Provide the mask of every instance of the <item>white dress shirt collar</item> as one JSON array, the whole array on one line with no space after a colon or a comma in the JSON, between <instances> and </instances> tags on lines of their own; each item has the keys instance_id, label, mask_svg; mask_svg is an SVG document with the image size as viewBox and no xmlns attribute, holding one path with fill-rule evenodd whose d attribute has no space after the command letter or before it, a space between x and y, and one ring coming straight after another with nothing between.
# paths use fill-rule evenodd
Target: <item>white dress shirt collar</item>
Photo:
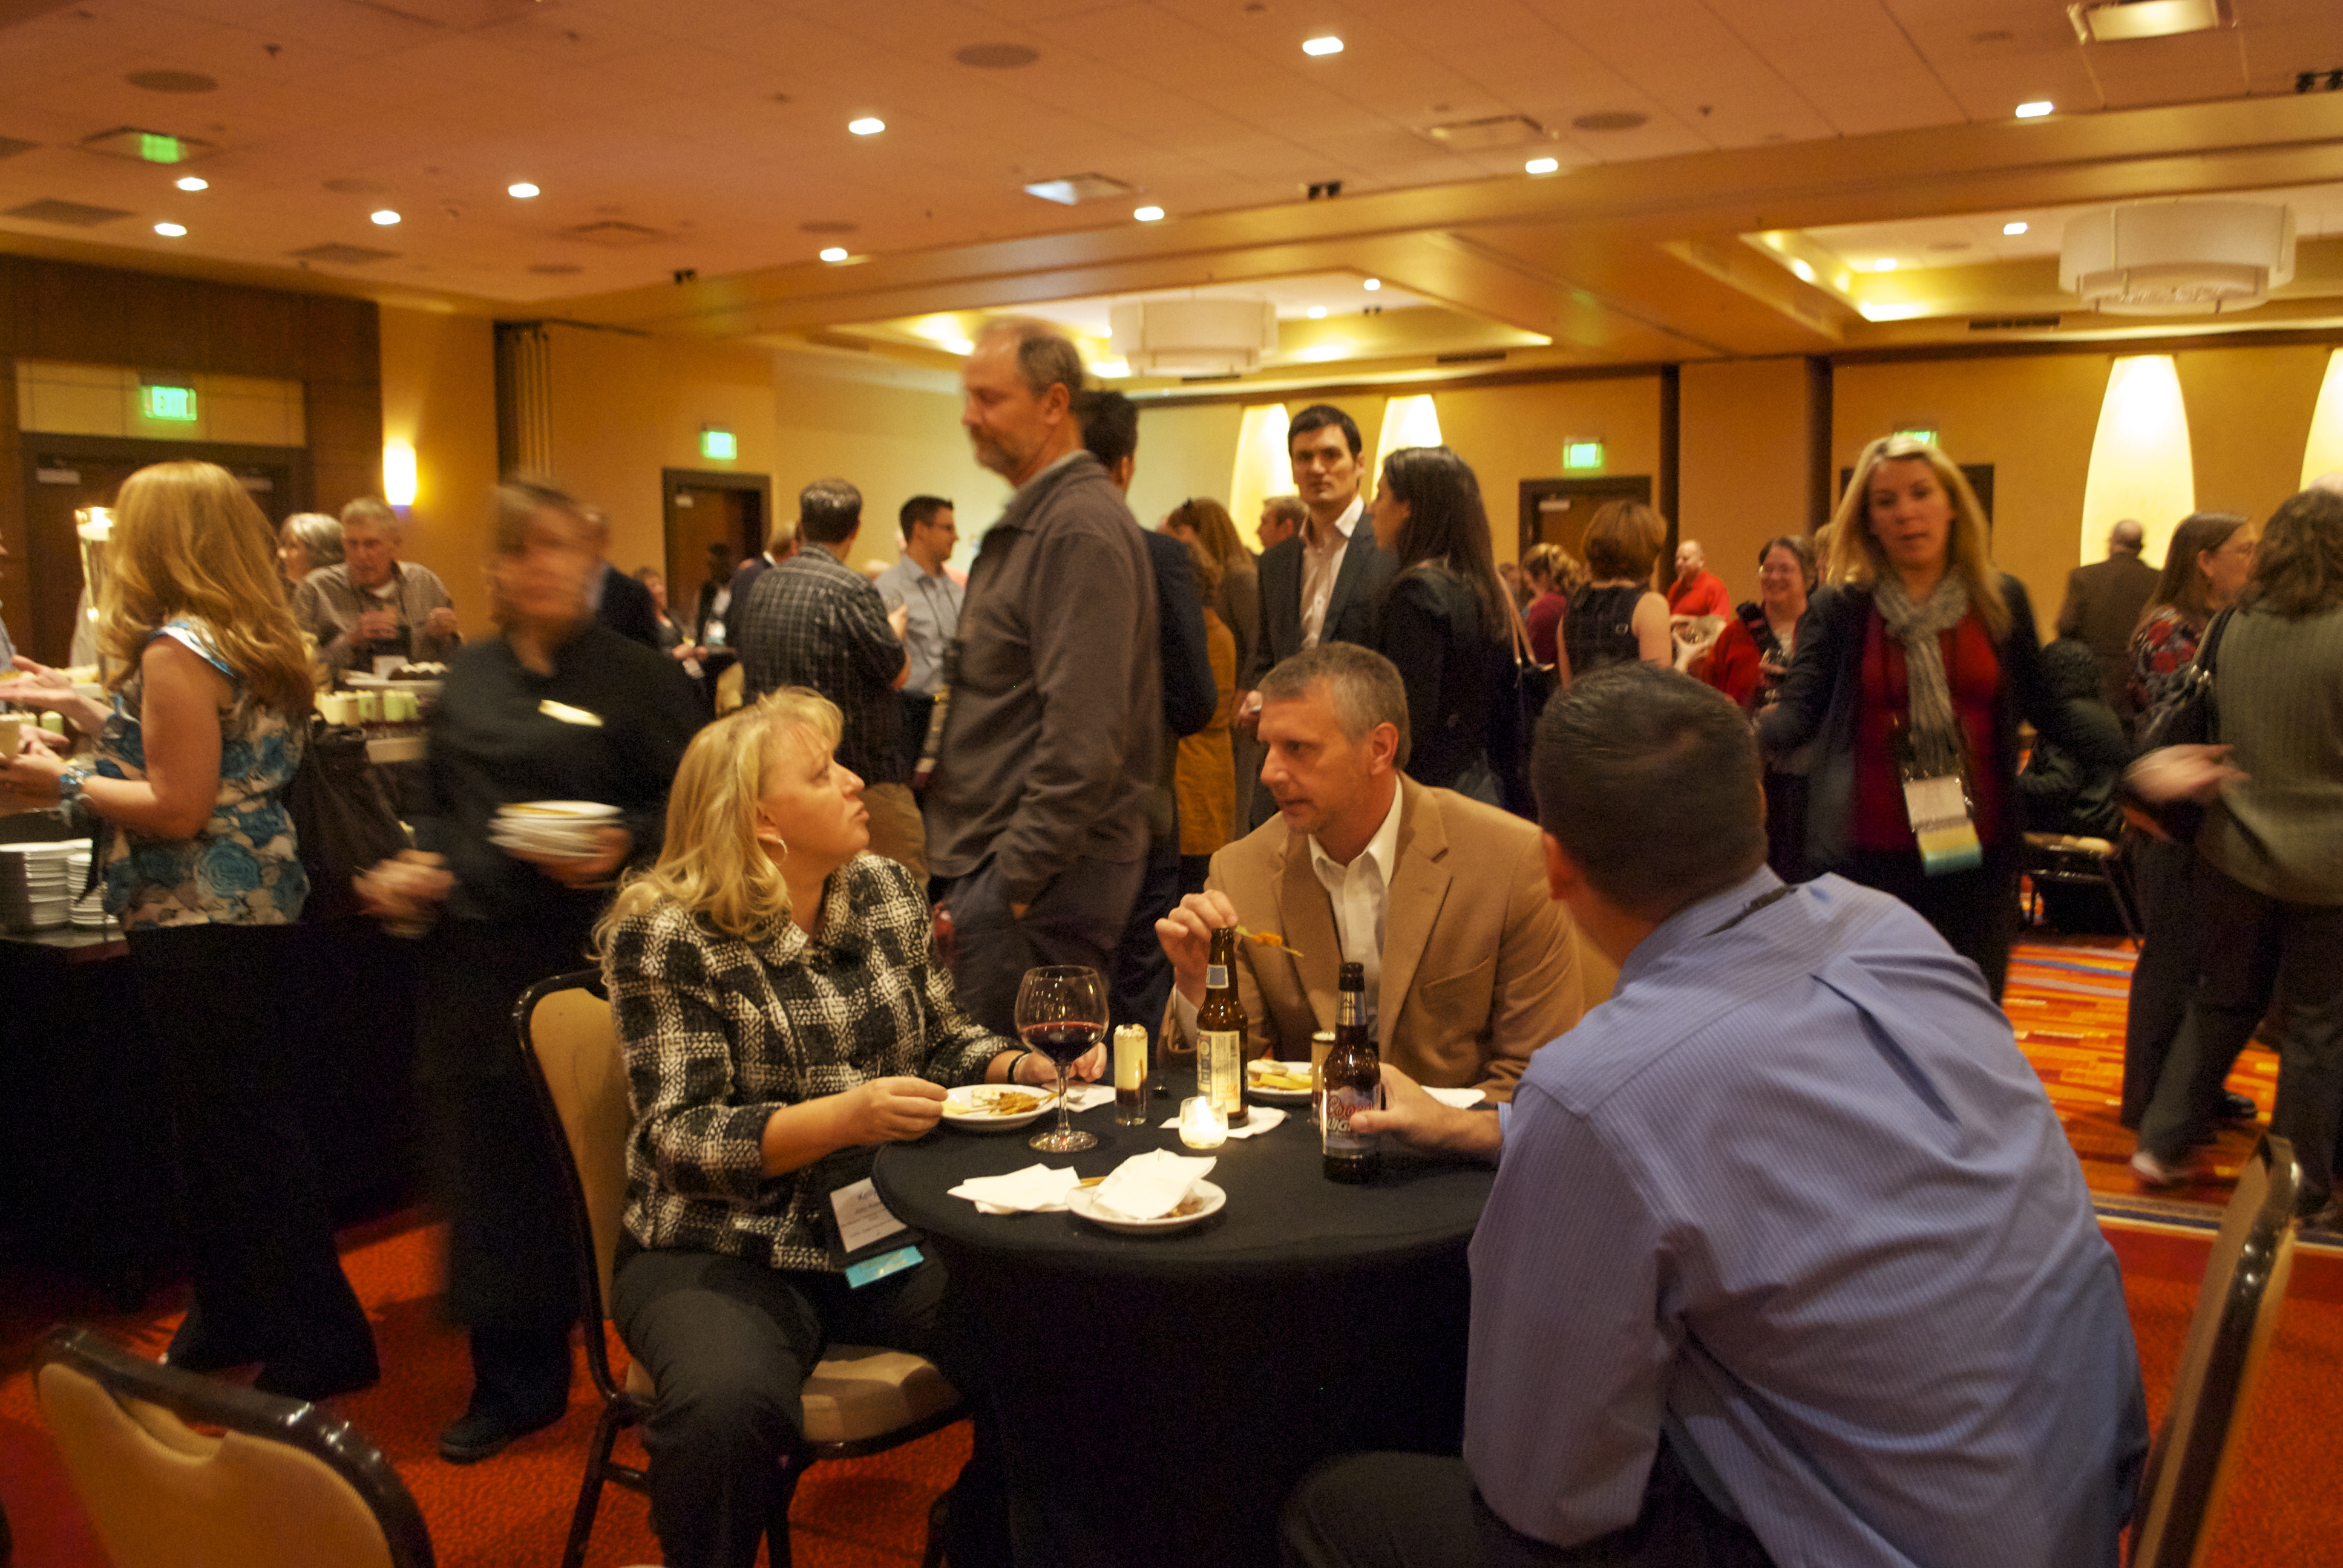
<instances>
[{"instance_id":1,"label":"white dress shirt collar","mask_svg":"<svg viewBox=\"0 0 2343 1568\"><path fill-rule=\"evenodd\" d=\"M1354 496L1351 503L1337 518L1333 526L1341 537L1341 542L1346 545L1364 514L1365 502L1363 496ZM1321 549L1330 548L1329 543L1319 541L1315 518L1305 517L1302 532L1305 548L1314 545Z\"/></svg>"},{"instance_id":2,"label":"white dress shirt collar","mask_svg":"<svg viewBox=\"0 0 2343 1568\"><path fill-rule=\"evenodd\" d=\"M1393 879L1404 790L1395 778L1392 802L1383 821L1365 847L1347 866L1338 865L1324 850L1314 835L1308 840L1313 872L1328 894L1341 943L1341 960L1363 964L1371 1032L1380 1028L1380 980L1390 890Z\"/></svg>"}]
</instances>

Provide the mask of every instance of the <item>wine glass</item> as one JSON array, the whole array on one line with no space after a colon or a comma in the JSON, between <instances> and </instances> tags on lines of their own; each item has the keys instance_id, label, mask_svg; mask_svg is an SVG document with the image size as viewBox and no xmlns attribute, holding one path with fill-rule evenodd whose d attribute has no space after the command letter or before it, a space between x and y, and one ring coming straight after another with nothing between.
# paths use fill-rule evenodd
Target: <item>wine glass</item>
<instances>
[{"instance_id":1,"label":"wine glass","mask_svg":"<svg viewBox=\"0 0 2343 1568\"><path fill-rule=\"evenodd\" d=\"M1023 1043L1048 1055L1058 1068L1058 1112L1055 1131L1036 1135L1028 1141L1033 1149L1050 1152L1072 1152L1097 1146L1094 1134L1071 1130L1069 1118L1069 1074L1071 1064L1104 1037L1108 1018L1106 990L1098 972L1082 966L1049 966L1028 970L1021 981L1015 1006L1015 1022Z\"/></svg>"}]
</instances>

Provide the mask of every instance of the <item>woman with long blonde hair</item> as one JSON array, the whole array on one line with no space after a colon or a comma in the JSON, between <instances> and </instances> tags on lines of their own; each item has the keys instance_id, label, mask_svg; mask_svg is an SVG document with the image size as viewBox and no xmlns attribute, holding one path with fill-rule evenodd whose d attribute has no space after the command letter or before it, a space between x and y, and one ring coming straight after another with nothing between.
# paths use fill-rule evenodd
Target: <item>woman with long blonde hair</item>
<instances>
[{"instance_id":1,"label":"woman with long blonde hair","mask_svg":"<svg viewBox=\"0 0 2343 1568\"><path fill-rule=\"evenodd\" d=\"M2089 766L2120 767L2127 757L2121 728L2103 701L2060 697L2045 674L2030 606L2021 583L1993 567L1984 510L1957 467L1934 444L1898 435L1872 441L1860 455L1833 524L1825 582L1799 623L1795 656L1775 707L1758 720L1761 743L1775 758L1812 742L1804 869L1837 872L1900 898L1931 921L1955 950L1976 963L1999 999L2016 920L2017 849L2024 827L2015 795L2021 719Z\"/></svg>"},{"instance_id":2,"label":"woman with long blonde hair","mask_svg":"<svg viewBox=\"0 0 2343 1568\"><path fill-rule=\"evenodd\" d=\"M0 795L55 806L73 824L101 833L105 907L123 925L165 1070L190 1233L195 1299L168 1351L170 1361L198 1372L260 1362L258 1387L312 1401L370 1384L379 1373L371 1330L337 1262L326 1202L299 1111L290 988L297 920L308 890L284 797L306 745L312 691L301 638L287 606L269 525L237 480L216 465L176 461L142 468L124 482L116 504L98 629L111 697L90 761L70 760L41 749L0 760Z\"/></svg>"},{"instance_id":3,"label":"woman with long blonde hair","mask_svg":"<svg viewBox=\"0 0 2343 1568\"><path fill-rule=\"evenodd\" d=\"M667 1563L692 1567L753 1563L789 1452L803 1431L802 1384L828 1337L929 1354L964 1394L980 1377L949 1332L943 1269L932 1260L855 1291L844 1282L829 1195L868 1176L876 1144L920 1138L937 1124L949 1084L1055 1085L1049 1060L989 1031L960 1010L949 970L930 956L927 900L906 869L870 852L861 779L835 760L840 709L814 691L786 687L702 729L687 750L670 793L665 841L656 864L626 881L598 930L604 972L626 1058L633 1113L624 1229L613 1271L612 1314L629 1350L654 1375L658 1401L643 1428L655 1521ZM976 1450L948 1513L953 1563L1006 1561L1005 1507L988 1418L978 1415ZM1076 1076L1097 1078L1102 1049L1076 1064Z\"/></svg>"}]
</instances>

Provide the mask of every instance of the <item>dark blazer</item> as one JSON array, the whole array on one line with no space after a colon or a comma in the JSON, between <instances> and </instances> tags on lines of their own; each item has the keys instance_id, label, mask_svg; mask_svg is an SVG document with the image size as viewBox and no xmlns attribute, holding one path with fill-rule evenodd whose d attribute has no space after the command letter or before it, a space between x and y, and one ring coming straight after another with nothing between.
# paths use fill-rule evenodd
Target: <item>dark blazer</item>
<instances>
[{"instance_id":1,"label":"dark blazer","mask_svg":"<svg viewBox=\"0 0 2343 1568\"><path fill-rule=\"evenodd\" d=\"M2112 555L2107 559L2072 570L2056 622L2056 636L2078 639L2089 647L2097 662L2102 696L2121 718L2128 719L2132 713L2127 694L2130 639L2161 575L2135 555Z\"/></svg>"},{"instance_id":2,"label":"dark blazer","mask_svg":"<svg viewBox=\"0 0 2343 1568\"><path fill-rule=\"evenodd\" d=\"M1300 530L1262 555L1258 570L1260 620L1249 668L1241 683L1252 690L1275 664L1302 650L1302 595L1303 547ZM1363 513L1348 542L1322 629L1322 640L1348 642L1371 647L1374 645L1376 609L1397 568L1393 558L1377 548L1369 518Z\"/></svg>"},{"instance_id":3,"label":"dark blazer","mask_svg":"<svg viewBox=\"0 0 2343 1568\"><path fill-rule=\"evenodd\" d=\"M597 617L603 624L634 640L658 650L663 648L656 608L648 588L632 577L613 568L608 569Z\"/></svg>"},{"instance_id":4,"label":"dark blazer","mask_svg":"<svg viewBox=\"0 0 2343 1568\"><path fill-rule=\"evenodd\" d=\"M1218 694L1210 660L1201 601L1195 587L1188 547L1178 538L1142 529L1153 574L1158 603L1162 711L1166 725L1176 738L1198 733L1209 723L1217 707Z\"/></svg>"},{"instance_id":5,"label":"dark blazer","mask_svg":"<svg viewBox=\"0 0 2343 1568\"><path fill-rule=\"evenodd\" d=\"M1424 564L1400 573L1392 582L1379 618L1376 648L1398 668L1406 689L1411 746L1406 773L1423 785L1458 789L1476 764L1486 769L1490 760L1489 736L1501 657L1510 655L1510 647L1491 638L1484 628L1481 602L1465 578L1443 567Z\"/></svg>"},{"instance_id":6,"label":"dark blazer","mask_svg":"<svg viewBox=\"0 0 2343 1568\"><path fill-rule=\"evenodd\" d=\"M1805 869L1812 874L1840 869L1848 860L1855 770L1855 748L1861 696L1863 655L1873 603L1868 585L1845 584L1818 589L1799 624L1794 661L1779 689L1778 704L1758 720L1759 743L1769 755L1783 755L1814 740L1808 797ZM2121 769L2130 759L2122 727L2103 701L2061 698L2046 676L2029 600L2019 580L2004 573L1998 580L2010 613L2010 629L1995 646L2001 673L1992 765L1996 770L2016 831L2018 729L2021 718L2086 767Z\"/></svg>"}]
</instances>

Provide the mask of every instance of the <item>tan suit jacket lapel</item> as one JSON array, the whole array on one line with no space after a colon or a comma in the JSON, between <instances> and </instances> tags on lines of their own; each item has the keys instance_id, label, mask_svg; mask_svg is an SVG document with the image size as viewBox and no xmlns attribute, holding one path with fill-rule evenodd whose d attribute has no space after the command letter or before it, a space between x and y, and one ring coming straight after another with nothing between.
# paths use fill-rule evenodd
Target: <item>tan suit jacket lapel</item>
<instances>
[{"instance_id":1,"label":"tan suit jacket lapel","mask_svg":"<svg viewBox=\"0 0 2343 1568\"><path fill-rule=\"evenodd\" d=\"M1437 802L1423 788L1402 777L1403 806L1395 858L1397 864L1389 887L1378 1003L1379 1049L1388 1054L1397 1020L1406 1001L1453 877L1445 862L1447 837Z\"/></svg>"},{"instance_id":2,"label":"tan suit jacket lapel","mask_svg":"<svg viewBox=\"0 0 2343 1568\"><path fill-rule=\"evenodd\" d=\"M1278 887L1281 928L1288 945L1304 956L1290 961L1255 952L1256 973L1264 963L1288 962L1299 975L1318 1030L1332 1030L1336 1012L1336 995L1341 948L1330 897L1315 873L1306 836L1289 833L1284 862ZM1288 1060L1299 1060L1309 1055L1307 1037L1298 1041L1281 1041L1280 1048Z\"/></svg>"}]
</instances>

